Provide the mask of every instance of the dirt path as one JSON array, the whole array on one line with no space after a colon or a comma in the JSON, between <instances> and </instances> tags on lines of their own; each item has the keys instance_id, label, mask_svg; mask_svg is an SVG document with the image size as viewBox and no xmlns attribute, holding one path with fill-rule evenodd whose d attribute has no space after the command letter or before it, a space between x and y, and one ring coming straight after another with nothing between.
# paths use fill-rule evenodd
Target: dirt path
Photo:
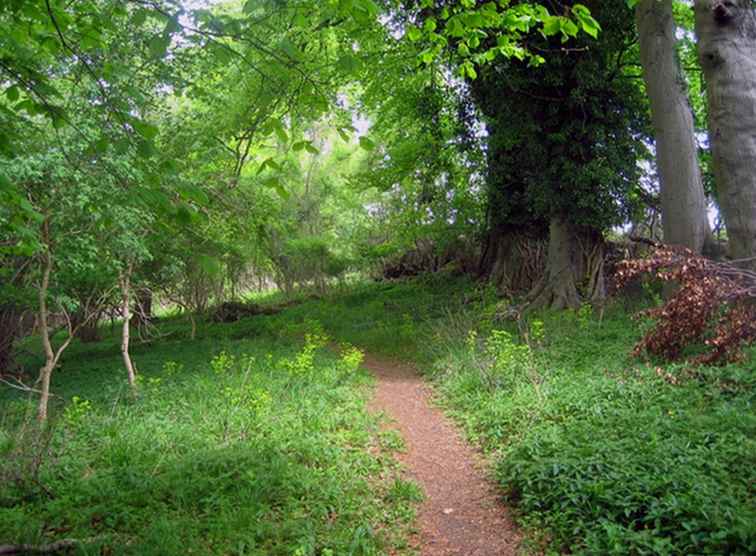
<instances>
[{"instance_id":1,"label":"dirt path","mask_svg":"<svg viewBox=\"0 0 756 556\"><path fill-rule=\"evenodd\" d=\"M376 394L370 405L371 411L383 411L394 420L407 445L407 451L399 457L406 467L408 476L419 484L427 497L419 509L419 536L415 543L422 556L505 556L516 554L519 539L516 529L485 475L481 458L462 438L452 423L430 403L431 390L411 367L368 355L364 364L378 379Z\"/></svg>"}]
</instances>

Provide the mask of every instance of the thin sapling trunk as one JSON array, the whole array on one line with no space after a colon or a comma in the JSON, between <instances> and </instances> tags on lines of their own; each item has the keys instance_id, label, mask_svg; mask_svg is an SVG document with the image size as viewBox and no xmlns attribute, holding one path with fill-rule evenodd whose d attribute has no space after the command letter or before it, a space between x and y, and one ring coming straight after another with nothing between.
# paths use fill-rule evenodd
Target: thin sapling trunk
<instances>
[{"instance_id":1,"label":"thin sapling trunk","mask_svg":"<svg viewBox=\"0 0 756 556\"><path fill-rule=\"evenodd\" d=\"M128 381L132 391L136 391L137 386L135 369L129 353L130 336L131 304L131 281L132 265L130 262L122 272L120 282L122 297L122 315L123 317L121 351L123 360L127 373Z\"/></svg>"}]
</instances>

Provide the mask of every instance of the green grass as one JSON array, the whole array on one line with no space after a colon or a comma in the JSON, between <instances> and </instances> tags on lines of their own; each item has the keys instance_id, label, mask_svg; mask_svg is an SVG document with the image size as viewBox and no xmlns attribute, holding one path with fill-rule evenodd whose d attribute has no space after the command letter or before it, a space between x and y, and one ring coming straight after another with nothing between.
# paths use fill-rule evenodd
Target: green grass
<instances>
[{"instance_id":1,"label":"green grass","mask_svg":"<svg viewBox=\"0 0 756 556\"><path fill-rule=\"evenodd\" d=\"M647 324L633 320L620 302L610 307L600 321L588 311L538 314L520 331L510 322L497 322L498 302L489 290L477 288L466 280L441 275L421 280L360 286L329 300L307 302L292 309L289 318L303 323L316 318L330 333L371 350L419 361L437 386L439 401L473 439L491 454L502 491L515 506L521 524L530 532L530 545L539 550L588 554L756 554L756 414L754 410L754 349L744 363L718 368L689 368L635 360L628 355ZM529 332L532 348L522 343L521 332Z\"/></svg>"},{"instance_id":2,"label":"green grass","mask_svg":"<svg viewBox=\"0 0 756 556\"><path fill-rule=\"evenodd\" d=\"M449 347L446 357L439 359L433 369L444 401L468 432L496 456L498 479L526 525L543 531L549 548L587 554L746 554L756 552L756 508L753 495L756 482L756 416L753 409L754 375L746 366L704 370L690 378L683 367L642 364L626 356L639 333L628 317L617 311L600 323L592 319L582 322L572 314L543 315L544 339L541 345L512 357L505 347L495 353L481 354L482 349L459 345ZM506 369L496 365L504 358Z\"/></svg>"},{"instance_id":3,"label":"green grass","mask_svg":"<svg viewBox=\"0 0 756 556\"><path fill-rule=\"evenodd\" d=\"M630 318L620 302L609 308L601 321L586 311L536 315L519 330L511 323L497 321L500 305L492 292L462 279L439 275L414 281L354 285L324 299L305 298L279 315L254 317L229 325L200 325L198 340L189 343L187 326L178 318L164 320L159 327L168 337L133 350L143 377L141 398L131 402L126 394L115 340L70 349L53 387L66 401L58 405L52 457L41 477L56 495L7 504L12 489L1 487L0 536L13 541L95 536L118 553L177 554L192 546L196 553L241 554L372 554L401 543L419 494L417 487L398 478L388 453L403 446L395 434L381 432L363 410L369 379L360 372L340 373L354 364L318 349L311 364L300 339L307 333L323 333L369 350L419 362L437 386L438 401L491 456L502 494L509 498L536 551L588 554L747 554L756 552L756 415L754 411L754 349L744 363L718 368L691 369L635 360L628 355L646 325ZM224 363L215 356L222 351L235 357L231 371L217 373ZM253 370L245 380L243 356L254 355ZM24 405L5 396L8 415ZM71 401L75 394L92 404L83 408ZM240 392L253 392L243 403L235 401Z\"/></svg>"},{"instance_id":4,"label":"green grass","mask_svg":"<svg viewBox=\"0 0 756 556\"><path fill-rule=\"evenodd\" d=\"M370 377L357 368L360 358L348 350L341 356L323 348L318 337L302 342L303 333L318 331L294 324L284 316L225 325L204 325L196 342L189 342L187 326L178 319L168 319L158 327L167 337L149 344L135 345L132 353L140 372L140 395L133 400L127 389L116 338L110 337L97 344L73 344L53 378L52 432L45 439L19 429L34 402L9 389L0 392L0 474L0 543L43 543L70 537L89 540L78 551L82 554L219 554L276 555L379 554L402 547L414 512L415 492L399 483L392 442L381 435L375 419L367 414L364 402L370 391ZM33 480L34 461L44 456L37 481ZM26 362L31 370L40 362L31 356Z\"/></svg>"}]
</instances>

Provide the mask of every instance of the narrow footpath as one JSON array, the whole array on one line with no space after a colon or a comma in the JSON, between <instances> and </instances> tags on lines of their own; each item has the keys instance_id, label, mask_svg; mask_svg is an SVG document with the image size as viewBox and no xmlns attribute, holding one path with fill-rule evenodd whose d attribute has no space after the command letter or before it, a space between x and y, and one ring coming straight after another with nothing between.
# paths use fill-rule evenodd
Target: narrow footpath
<instances>
[{"instance_id":1,"label":"narrow footpath","mask_svg":"<svg viewBox=\"0 0 756 556\"><path fill-rule=\"evenodd\" d=\"M383 411L395 422L395 426L404 438L407 449L399 458L406 467L407 478L419 483L425 494L425 499L420 508L418 518L419 534L414 543L422 556L506 556L516 554L520 538L515 527L486 475L481 456L465 442L456 428L431 402L432 391L414 369L407 365L375 357L368 354L364 364L377 378L376 394L370 405L370 411Z\"/></svg>"}]
</instances>

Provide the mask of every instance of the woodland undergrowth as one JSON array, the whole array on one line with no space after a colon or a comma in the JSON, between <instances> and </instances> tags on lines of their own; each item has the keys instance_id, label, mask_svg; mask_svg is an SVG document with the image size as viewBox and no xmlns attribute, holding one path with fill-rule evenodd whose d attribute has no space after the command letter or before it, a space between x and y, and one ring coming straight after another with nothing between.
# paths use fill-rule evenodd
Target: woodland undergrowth
<instances>
[{"instance_id":1,"label":"woodland undergrowth","mask_svg":"<svg viewBox=\"0 0 756 556\"><path fill-rule=\"evenodd\" d=\"M657 325L650 314L638 312L660 304L659 288L646 288L643 300L616 299L598 315L587 305L576 311L537 313L518 323L500 320L507 307L489 290L442 274L437 277L362 288L328 302L299 307L297 311L320 319L328 330L366 348L417 361L437 386L438 401L491 457L500 487L528 533L527 545L537 551L589 554L690 554L713 553L743 554L756 552L756 516L753 487L756 482L756 415L754 411L754 347L746 348L738 362L715 366L670 363L632 355L635 344Z\"/></svg>"},{"instance_id":2,"label":"woodland undergrowth","mask_svg":"<svg viewBox=\"0 0 756 556\"><path fill-rule=\"evenodd\" d=\"M66 355L65 370L55 376L51 424L44 435L34 434L32 401L6 390L0 392L0 545L25 543L41 546L63 539L76 539L81 554L182 555L186 554L263 555L371 555L405 550L406 530L414 514L413 490L401 479L392 453L401 445L381 433L377 421L364 410L371 378L359 368L363 353L350 345L333 352L320 326L289 321L285 316L277 320L206 325L196 341L190 341L187 324L168 318L157 325L169 337L153 344L136 345L133 354L139 370L139 394L135 400L128 394L115 336L97 344L74 344ZM31 358L26 363L32 370L39 361Z\"/></svg>"},{"instance_id":3,"label":"woodland undergrowth","mask_svg":"<svg viewBox=\"0 0 756 556\"><path fill-rule=\"evenodd\" d=\"M358 369L361 351L347 347L339 357L322 348L328 337L380 353L417 362L436 385L437 400L490 457L497 481L526 533L526 547L536 551L592 554L756 553L756 520L753 487L756 482L753 346L744 349L738 361L716 366L665 363L646 354L633 355L634 345L657 325L651 317L661 289L646 288L643 300L615 299L597 315L588 305L579 310L530 314L527 321L506 321L507 307L490 289L444 274L412 280L355 285L320 299L305 299L280 313L201 327L197 341L188 343L186 325L168 318L159 324L169 339L134 350L141 373L140 398L129 401L115 378L118 354L116 344L74 345L56 381L55 429L50 441L50 459L38 470L38 482L3 483L0 510L0 536L18 542L39 542L63 536L95 537L94 546L125 554L179 554L188 545L198 553L251 554L376 554L402 543L413 514L416 490L398 478L387 452L402 444L377 432L376 423L363 411L368 377ZM10 432L26 401L5 397L2 428ZM14 439L7 432L2 438L4 454L14 454Z\"/></svg>"}]
</instances>

